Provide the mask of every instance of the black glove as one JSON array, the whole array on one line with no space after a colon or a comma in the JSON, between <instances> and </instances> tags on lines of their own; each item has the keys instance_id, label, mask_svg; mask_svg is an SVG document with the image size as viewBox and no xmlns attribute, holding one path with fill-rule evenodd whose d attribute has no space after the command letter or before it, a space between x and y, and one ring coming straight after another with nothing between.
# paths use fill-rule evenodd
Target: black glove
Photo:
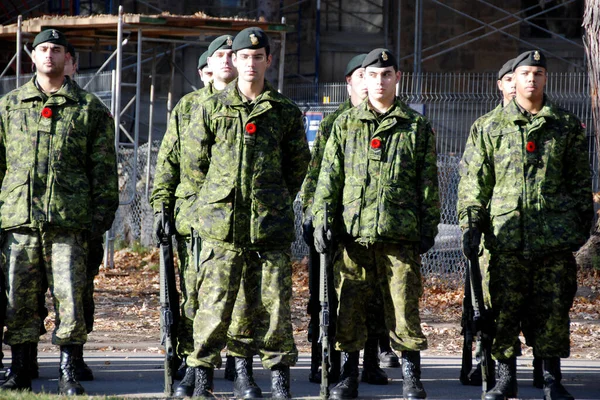
<instances>
[{"instance_id":1,"label":"black glove","mask_svg":"<svg viewBox=\"0 0 600 400\"><path fill-rule=\"evenodd\" d=\"M430 237L422 236L420 241L419 248L419 254L424 254L428 251L433 247L435 242L435 238Z\"/></svg>"},{"instance_id":2,"label":"black glove","mask_svg":"<svg viewBox=\"0 0 600 400\"><path fill-rule=\"evenodd\" d=\"M331 243L331 231L329 230L326 232L323 225L318 225L320 226L315 227L313 235L314 235L314 245L317 252L322 253L326 253Z\"/></svg>"},{"instance_id":3,"label":"black glove","mask_svg":"<svg viewBox=\"0 0 600 400\"><path fill-rule=\"evenodd\" d=\"M473 227L470 229L466 229L463 233L463 251L466 257L470 258L478 256L482 233L477 227Z\"/></svg>"},{"instance_id":4,"label":"black glove","mask_svg":"<svg viewBox=\"0 0 600 400\"><path fill-rule=\"evenodd\" d=\"M304 219L304 221L302 226L303 230L303 238L306 244L309 246L314 243L313 242L313 234L314 230L312 217L308 216Z\"/></svg>"},{"instance_id":5,"label":"black glove","mask_svg":"<svg viewBox=\"0 0 600 400\"><path fill-rule=\"evenodd\" d=\"M159 212L154 215L153 232L153 241L156 243L157 247L160 246L161 238L166 235L170 237L172 233L171 226L170 218L167 216L164 217L165 222L163 227L163 212Z\"/></svg>"}]
</instances>

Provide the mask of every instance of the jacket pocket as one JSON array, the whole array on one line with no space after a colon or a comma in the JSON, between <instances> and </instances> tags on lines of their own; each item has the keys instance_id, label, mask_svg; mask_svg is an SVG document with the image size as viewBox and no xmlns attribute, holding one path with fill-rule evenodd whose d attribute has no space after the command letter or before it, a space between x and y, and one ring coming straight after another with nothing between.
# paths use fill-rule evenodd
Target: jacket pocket
<instances>
[{"instance_id":1,"label":"jacket pocket","mask_svg":"<svg viewBox=\"0 0 600 400\"><path fill-rule=\"evenodd\" d=\"M5 229L25 224L29 222L30 210L31 204L29 186L29 171L19 171L23 174L16 174L8 171L4 178L0 192L0 204L1 228Z\"/></svg>"},{"instance_id":2,"label":"jacket pocket","mask_svg":"<svg viewBox=\"0 0 600 400\"><path fill-rule=\"evenodd\" d=\"M343 191L342 205L343 205L342 215L347 234L349 234L353 237L359 237L360 231L360 226L361 204L363 189L362 191L362 186L354 185L345 185Z\"/></svg>"},{"instance_id":3,"label":"jacket pocket","mask_svg":"<svg viewBox=\"0 0 600 400\"><path fill-rule=\"evenodd\" d=\"M420 237L419 221L418 221L415 195L413 191L394 186L384 186L382 196L379 205L379 214L377 230L378 235L383 238L392 239L396 241L402 240L417 241Z\"/></svg>"},{"instance_id":4,"label":"jacket pocket","mask_svg":"<svg viewBox=\"0 0 600 400\"><path fill-rule=\"evenodd\" d=\"M175 209L174 213L175 223L175 227L178 234L182 236L189 236L191 233L191 227L197 225L194 223L197 218L197 214L194 205L196 203L197 197L196 192L188 188L182 187L180 184L175 191Z\"/></svg>"},{"instance_id":5,"label":"jacket pocket","mask_svg":"<svg viewBox=\"0 0 600 400\"><path fill-rule=\"evenodd\" d=\"M556 195L544 197L544 208L540 215L543 226L543 243L548 249L568 247L575 250L585 243L589 236L590 232L587 232L583 229L586 225L579 217L573 205L574 201L567 195Z\"/></svg>"},{"instance_id":6,"label":"jacket pocket","mask_svg":"<svg viewBox=\"0 0 600 400\"><path fill-rule=\"evenodd\" d=\"M208 238L221 241L224 241L230 237L233 211L233 197L232 193L233 189L231 186L222 186L210 185L210 188L204 186L201 191L198 201L198 214L195 213L198 220L198 230L202 238Z\"/></svg>"},{"instance_id":7,"label":"jacket pocket","mask_svg":"<svg viewBox=\"0 0 600 400\"><path fill-rule=\"evenodd\" d=\"M250 236L252 244L289 244L295 239L294 221L294 217L290 195L286 189L278 188L270 189L255 189L252 194L252 199L250 229Z\"/></svg>"},{"instance_id":8,"label":"jacket pocket","mask_svg":"<svg viewBox=\"0 0 600 400\"><path fill-rule=\"evenodd\" d=\"M522 246L522 234L521 223L520 202L518 198L492 198L490 210L491 235L486 235L486 248L495 249L499 251L511 251L520 249Z\"/></svg>"},{"instance_id":9,"label":"jacket pocket","mask_svg":"<svg viewBox=\"0 0 600 400\"><path fill-rule=\"evenodd\" d=\"M91 229L92 216L91 201L91 193L89 181L87 177L83 171L72 171L54 170L54 176L51 194L48 206L49 210L48 217L48 221L64 227L70 227L78 229Z\"/></svg>"}]
</instances>

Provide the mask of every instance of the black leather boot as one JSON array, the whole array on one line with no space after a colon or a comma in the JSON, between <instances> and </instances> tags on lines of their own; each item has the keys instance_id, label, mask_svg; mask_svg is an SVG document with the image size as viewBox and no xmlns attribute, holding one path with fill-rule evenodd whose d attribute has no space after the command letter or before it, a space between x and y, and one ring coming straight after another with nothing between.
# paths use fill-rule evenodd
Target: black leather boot
<instances>
[{"instance_id":1,"label":"black leather boot","mask_svg":"<svg viewBox=\"0 0 600 400\"><path fill-rule=\"evenodd\" d=\"M539 389L543 389L544 385L543 359L540 357L535 357L534 355L533 364L533 385L534 387Z\"/></svg>"},{"instance_id":2,"label":"black leather boot","mask_svg":"<svg viewBox=\"0 0 600 400\"><path fill-rule=\"evenodd\" d=\"M375 385L388 385L388 377L385 371L379 367L378 346L378 338L370 338L366 340L363 356L363 368L361 378L361 382L364 382Z\"/></svg>"},{"instance_id":3,"label":"black leather boot","mask_svg":"<svg viewBox=\"0 0 600 400\"><path fill-rule=\"evenodd\" d=\"M30 356L30 375L31 379L35 379L39 378L39 374L38 353L38 346L37 344L33 344L31 345Z\"/></svg>"},{"instance_id":4,"label":"black leather boot","mask_svg":"<svg viewBox=\"0 0 600 400\"><path fill-rule=\"evenodd\" d=\"M379 356L380 364L382 368L400 368L400 363L398 355L392 350L390 343L390 338L388 333L379 336L379 350L380 352Z\"/></svg>"},{"instance_id":5,"label":"black leather boot","mask_svg":"<svg viewBox=\"0 0 600 400\"><path fill-rule=\"evenodd\" d=\"M235 379L235 357L233 356L227 355L226 357L226 361L224 373L224 379L228 380L233 382Z\"/></svg>"},{"instance_id":6,"label":"black leather boot","mask_svg":"<svg viewBox=\"0 0 600 400\"><path fill-rule=\"evenodd\" d=\"M234 396L238 399L243 399L262 398L262 391L255 382L253 378L252 357L247 358L239 357L234 357L235 369L235 376L233 390Z\"/></svg>"},{"instance_id":7,"label":"black leather boot","mask_svg":"<svg viewBox=\"0 0 600 400\"><path fill-rule=\"evenodd\" d=\"M421 399L426 399L426 393L420 379L421 379L421 362L420 351L402 351L402 361L403 383L403 395L406 400Z\"/></svg>"},{"instance_id":8,"label":"black leather boot","mask_svg":"<svg viewBox=\"0 0 600 400\"><path fill-rule=\"evenodd\" d=\"M75 376L75 366L74 362L80 346L74 345L64 345L60 347L60 356L59 379L58 387L60 395L80 395L85 393L84 389Z\"/></svg>"},{"instance_id":9,"label":"black leather boot","mask_svg":"<svg viewBox=\"0 0 600 400\"><path fill-rule=\"evenodd\" d=\"M9 374L6 381L0 386L0 389L7 390L31 390L31 377L30 375L31 349L38 344L33 343L24 343L24 344L11 345L12 362Z\"/></svg>"},{"instance_id":10,"label":"black leather boot","mask_svg":"<svg viewBox=\"0 0 600 400\"><path fill-rule=\"evenodd\" d=\"M496 385L484 395L484 400L504 400L508 398L513 398L518 396L518 390L516 372L516 357L513 357L506 360L501 360L497 361L498 377Z\"/></svg>"},{"instance_id":11,"label":"black leather boot","mask_svg":"<svg viewBox=\"0 0 600 400\"><path fill-rule=\"evenodd\" d=\"M357 350L356 352L344 353L345 362L343 364L339 383L331 389L329 399L353 399L358 397L358 388L359 384L358 380L359 370L359 353Z\"/></svg>"},{"instance_id":12,"label":"black leather boot","mask_svg":"<svg viewBox=\"0 0 600 400\"><path fill-rule=\"evenodd\" d=\"M83 356L83 345L75 345L76 349L73 362L74 363L76 380L81 381L93 381L94 379L93 373L89 366L85 362Z\"/></svg>"},{"instance_id":13,"label":"black leather boot","mask_svg":"<svg viewBox=\"0 0 600 400\"><path fill-rule=\"evenodd\" d=\"M543 358L544 399L545 400L573 400L574 398L564 387L561 383L562 375L560 369L560 358L556 357L554 358Z\"/></svg>"},{"instance_id":14,"label":"black leather boot","mask_svg":"<svg viewBox=\"0 0 600 400\"><path fill-rule=\"evenodd\" d=\"M271 368L271 398L276 399L291 399L292 397L290 391L290 367L286 365L277 365Z\"/></svg>"},{"instance_id":15,"label":"black leather boot","mask_svg":"<svg viewBox=\"0 0 600 400\"><path fill-rule=\"evenodd\" d=\"M209 398L213 398L212 392L213 388L213 381L214 369L205 367L195 367L195 385L192 397Z\"/></svg>"},{"instance_id":16,"label":"black leather boot","mask_svg":"<svg viewBox=\"0 0 600 400\"><path fill-rule=\"evenodd\" d=\"M174 397L191 397L193 394L195 386L196 375L196 371L194 367L187 367L184 375L174 393Z\"/></svg>"}]
</instances>

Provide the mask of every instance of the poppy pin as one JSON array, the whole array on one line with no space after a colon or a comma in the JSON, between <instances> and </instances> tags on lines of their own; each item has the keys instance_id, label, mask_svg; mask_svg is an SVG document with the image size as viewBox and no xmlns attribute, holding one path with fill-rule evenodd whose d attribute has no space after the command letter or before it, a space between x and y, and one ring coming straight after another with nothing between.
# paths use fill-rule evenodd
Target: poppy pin
<instances>
[{"instance_id":1,"label":"poppy pin","mask_svg":"<svg viewBox=\"0 0 600 400\"><path fill-rule=\"evenodd\" d=\"M530 153L534 152L536 150L536 146L535 142L531 141L528 141L526 145L526 151Z\"/></svg>"},{"instance_id":2,"label":"poppy pin","mask_svg":"<svg viewBox=\"0 0 600 400\"><path fill-rule=\"evenodd\" d=\"M257 128L255 124L251 122L249 123L247 123L245 129L246 131L249 135L253 135L256 131Z\"/></svg>"},{"instance_id":3,"label":"poppy pin","mask_svg":"<svg viewBox=\"0 0 600 400\"><path fill-rule=\"evenodd\" d=\"M373 149L379 149L381 146L381 140L374 138L376 139L372 139L370 144Z\"/></svg>"},{"instance_id":4,"label":"poppy pin","mask_svg":"<svg viewBox=\"0 0 600 400\"><path fill-rule=\"evenodd\" d=\"M41 112L41 115L45 118L51 118L52 116L52 109L48 107L44 107Z\"/></svg>"}]
</instances>

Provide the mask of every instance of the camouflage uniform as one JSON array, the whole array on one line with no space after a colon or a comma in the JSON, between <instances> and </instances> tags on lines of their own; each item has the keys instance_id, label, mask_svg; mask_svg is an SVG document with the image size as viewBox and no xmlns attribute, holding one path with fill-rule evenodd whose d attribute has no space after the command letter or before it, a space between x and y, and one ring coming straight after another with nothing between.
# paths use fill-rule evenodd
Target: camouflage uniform
<instances>
[{"instance_id":1,"label":"camouflage uniform","mask_svg":"<svg viewBox=\"0 0 600 400\"><path fill-rule=\"evenodd\" d=\"M7 94L0 102L0 179L2 183L0 198L1 227L4 234L3 254L8 298L6 344L38 343L41 322L38 304L38 293L42 288L43 274L47 277L59 319L53 335L53 343L59 345L84 344L87 338L82 299L86 276L87 239L94 240L111 226L118 203L118 191L113 119L105 106L94 96L74 85L70 78L66 77L63 86L49 97L38 89L34 78L22 87Z\"/></svg>"},{"instance_id":2,"label":"camouflage uniform","mask_svg":"<svg viewBox=\"0 0 600 400\"><path fill-rule=\"evenodd\" d=\"M199 306L194 322L194 351L188 358L188 366L211 368L220 365L220 351L226 344L226 336L245 264L244 291L247 301L247 312L243 313L248 322L241 324L252 328L245 336L254 337L264 366L270 368L276 365L294 365L298 356L292 333L290 305L291 295L291 266L289 258L289 246L294 237L292 201L302 182L310 156L299 109L288 99L281 95L267 82L262 93L252 102L242 99L235 79L221 92L208 99L193 110L189 131L195 133L185 136L182 152L195 156L195 163L207 176L198 196L196 222L203 242L198 298ZM250 358L257 350L253 348L230 350Z\"/></svg>"},{"instance_id":3,"label":"camouflage uniform","mask_svg":"<svg viewBox=\"0 0 600 400\"><path fill-rule=\"evenodd\" d=\"M590 186L590 170L588 160L588 144L584 129L578 118L545 98L543 108L533 116L522 110L514 100L492 119L487 120L470 135L461 164L458 205L460 227L467 228L467 208L472 207L475 222L485 235L485 245L491 256L489 268L491 297L497 327L493 347L493 357L503 360L520 355L521 351L518 335L522 323L524 331L528 332L536 358L567 357L569 353L569 314L576 288L576 270L572 252L580 247L587 239L593 218L593 208Z\"/></svg>"},{"instance_id":4,"label":"camouflage uniform","mask_svg":"<svg viewBox=\"0 0 600 400\"><path fill-rule=\"evenodd\" d=\"M336 285L339 301L339 322L336 335L336 348L348 352L361 350L367 338L366 317L369 294L379 285L383 297L386 325L391 334L394 347L398 350L421 350L427 348L427 341L421 330L417 304L422 293L419 252L419 243L424 237L433 240L437 232L437 225L440 219L435 143L435 136L427 120L397 99L385 115L377 115L370 111L368 101L340 115L334 123L332 134L326 146L313 207L315 227L322 226L324 205L329 204L330 216L341 216L343 221L341 240L344 245L343 263L336 264Z\"/></svg>"},{"instance_id":5,"label":"camouflage uniform","mask_svg":"<svg viewBox=\"0 0 600 400\"><path fill-rule=\"evenodd\" d=\"M198 274L193 265L189 265L193 257L191 234L191 223L196 217L192 210L192 206L204 181L204 174L197 164L193 163L182 155L182 142L191 117L191 110L196 102L201 102L216 92L211 82L203 88L190 93L181 98L173 110L170 121L159 151L155 174L153 191L149 200L155 213L161 212L163 202L166 210L173 215L175 221L181 290L182 294L181 314L185 317L180 319L178 330L178 338L177 351L179 355L188 355L193 349L193 319L198 306L197 301L197 282Z\"/></svg>"}]
</instances>

